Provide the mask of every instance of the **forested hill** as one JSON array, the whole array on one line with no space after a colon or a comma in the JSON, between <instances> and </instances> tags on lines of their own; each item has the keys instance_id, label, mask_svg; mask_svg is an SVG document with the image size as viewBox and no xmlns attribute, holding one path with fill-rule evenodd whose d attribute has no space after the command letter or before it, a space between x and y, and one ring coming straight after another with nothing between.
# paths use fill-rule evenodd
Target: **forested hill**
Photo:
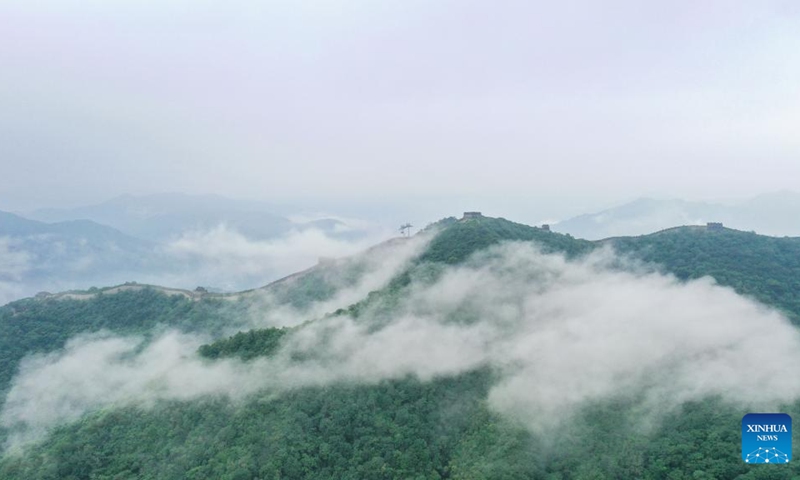
<instances>
[{"instance_id":1,"label":"forested hill","mask_svg":"<svg viewBox=\"0 0 800 480\"><path fill-rule=\"evenodd\" d=\"M215 294L202 291L189 291L133 283L105 288L49 294L43 293L34 298L22 299L0 307L0 392L6 392L8 382L16 372L19 362L25 355L45 353L60 349L75 335L104 331L130 335L150 335L170 328L191 333L201 333L213 339L242 330L247 330L253 322L284 324L293 320L285 317L303 315L329 302L331 310L348 304L348 297L334 298L338 293L347 292L357 297L360 291L379 287L388 280L393 270L384 268L385 257L403 255L405 240L384 242L359 255L347 258L322 262L311 268L257 289L233 294Z\"/></svg>"},{"instance_id":2,"label":"forested hill","mask_svg":"<svg viewBox=\"0 0 800 480\"><path fill-rule=\"evenodd\" d=\"M751 296L766 304L783 310L796 324L800 324L800 237L770 237L726 228L712 229L702 226L684 226L670 229L644 236L611 238L598 243L609 243L618 251L661 266L663 271L671 273L683 280L693 279L705 276L712 276L719 284L732 287L739 293Z\"/></svg>"},{"instance_id":3,"label":"forested hill","mask_svg":"<svg viewBox=\"0 0 800 480\"><path fill-rule=\"evenodd\" d=\"M502 218L482 217L457 220L451 216L428 227L429 231L439 231L426 250L419 258L420 262L438 262L450 264L460 263L474 253L502 241L532 241L542 246L544 251L562 253L572 256L592 250L594 244L588 241L577 239L569 235L560 234L539 228L513 222Z\"/></svg>"},{"instance_id":4,"label":"forested hill","mask_svg":"<svg viewBox=\"0 0 800 480\"><path fill-rule=\"evenodd\" d=\"M642 236L613 238L596 241L588 241L499 218L482 217L468 220L444 219L433 226L442 229L418 260L451 264L460 263L475 252L502 241L532 241L541 246L544 252L557 252L572 257L589 252L601 246L611 246L617 252L644 261L682 280L688 280L708 276L712 277L721 285L732 287L739 293L753 297L766 304L782 310L796 323L800 324L800 237L771 237L727 228L711 229L705 226L681 226Z\"/></svg>"},{"instance_id":5,"label":"forested hill","mask_svg":"<svg viewBox=\"0 0 800 480\"><path fill-rule=\"evenodd\" d=\"M0 459L0 479L201 479L348 479L578 479L645 478L649 479L794 478L800 474L796 466L747 466L738 457L741 408L712 395L664 411L663 417L643 419L646 429L634 425L643 413L635 397L614 395L584 404L554 436L543 435L491 407L490 392L499 384L503 369L480 361L448 374L419 375L414 373L358 380L364 372L389 366L341 362L347 352L375 334L387 333L370 350L387 349L397 354L394 364L414 355L431 356L431 362L448 363L436 347L424 352L396 349L390 335L415 335L391 322L409 314L409 298L429 299L438 292L451 294L438 339L446 349L451 326L469 326L485 312L480 290L459 300L456 283L439 282L460 267L478 283L492 272L481 265L502 254L490 249L509 241L535 244L539 250L576 260L609 244L619 253L641 259L683 280L706 276L786 312L796 320L800 314L800 239L766 237L732 230L682 227L645 236L591 242L498 218L483 217L461 220L446 218L418 234L418 239L400 240L361 256L322 265L263 291L231 297L169 295L150 288L95 295L84 300L28 299L0 307L0 380L6 392L24 354L59 351L76 334L102 330L125 335L140 334L148 341L170 327L218 339L199 348L199 364L213 372L233 357L241 369L258 368L259 361L273 361L294 373L321 352L297 347L317 340L327 363L313 375L322 376L335 365L349 365L341 380L299 384L290 389L265 390L233 403L220 393L192 399L181 395L139 402L109 402L88 410L79 420L63 422L23 452ZM379 268L405 248L403 259L386 275ZM142 347L118 360L123 367L132 355L146 355ZM273 328L247 329L268 317ZM784 405L786 413L800 414L799 404ZM233 326L244 331L228 338L220 337ZM143 382L144 390L167 380ZM279 328L281 319L291 319L290 328ZM337 336L343 327L356 339ZM522 268L511 262L496 270ZM3 429L4 438L12 434L14 425ZM300 382L299 372L289 380Z\"/></svg>"}]
</instances>

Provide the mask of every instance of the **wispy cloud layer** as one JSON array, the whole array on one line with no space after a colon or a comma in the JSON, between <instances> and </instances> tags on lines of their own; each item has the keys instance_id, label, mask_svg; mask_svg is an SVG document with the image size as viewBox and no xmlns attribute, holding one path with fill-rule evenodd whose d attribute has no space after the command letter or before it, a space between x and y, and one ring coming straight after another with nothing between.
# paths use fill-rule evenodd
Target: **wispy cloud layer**
<instances>
[{"instance_id":1,"label":"wispy cloud layer","mask_svg":"<svg viewBox=\"0 0 800 480\"><path fill-rule=\"evenodd\" d=\"M793 381L792 371L800 365L800 334L783 316L717 285L708 278L687 283L656 273L619 270L620 259L607 250L578 261L541 253L531 244L509 244L481 253L463 266L446 269L434 281L416 281L389 314L378 301L358 318L338 316L312 322L293 334L274 357L244 363L232 360L204 362L193 353L203 339L168 332L137 354L138 340L107 335L74 339L64 351L27 359L15 380L2 413L2 424L11 429L13 446L37 438L54 425L77 418L82 414L105 405L126 404L152 405L158 399L190 399L213 393L239 399L259 390L278 392L293 388L343 382L369 383L412 375L427 381L488 365L500 378L488 394L491 407L536 429L544 428L570 415L585 402L627 394L643 400L645 408L665 410L691 399L717 394L729 401L766 409L800 396L800 381ZM763 375L764 365L770 365L771 375Z\"/></svg>"}]
</instances>

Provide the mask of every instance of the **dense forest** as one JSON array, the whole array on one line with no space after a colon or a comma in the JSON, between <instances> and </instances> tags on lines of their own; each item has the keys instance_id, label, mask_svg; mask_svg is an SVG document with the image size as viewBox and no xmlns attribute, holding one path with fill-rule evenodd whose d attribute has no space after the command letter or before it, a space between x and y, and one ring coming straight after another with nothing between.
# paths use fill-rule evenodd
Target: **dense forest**
<instances>
[{"instance_id":1,"label":"dense forest","mask_svg":"<svg viewBox=\"0 0 800 480\"><path fill-rule=\"evenodd\" d=\"M196 302L179 295L167 295L156 290L147 288L139 291L123 291L112 294L99 294L90 300L62 299L24 299L0 308L0 390L5 390L23 356L34 353L43 353L61 348L71 338L78 334L105 330L125 334L149 334L157 327L169 326L179 328L185 331L223 332L229 319L243 312L233 303L227 303L218 299L207 299Z\"/></svg>"},{"instance_id":2,"label":"dense forest","mask_svg":"<svg viewBox=\"0 0 800 480\"><path fill-rule=\"evenodd\" d=\"M424 379L409 375L370 382L344 381L323 385L301 386L277 393L267 390L238 401L212 395L193 401L168 400L144 407L134 405L108 406L52 430L44 439L0 460L0 479L201 479L395 479L601 479L606 478L685 479L784 479L800 477L800 466L747 466L740 460L739 423L745 410L716 396L690 401L654 420L635 408L630 397L622 394L585 404L554 431L528 429L525 424L493 410L487 397L500 372L490 366L481 365L458 374ZM24 355L60 350L76 334L104 330L120 334L152 336L168 328L202 333L215 340L197 350L204 363L237 360L248 364L279 355L283 344L300 337L308 324L352 317L370 331L382 329L381 319L391 316L406 297L492 246L509 241L533 242L543 251L577 259L609 244L619 253L642 261L640 268L664 271L683 281L706 276L783 312L796 323L800 317L800 239L766 237L739 231L684 227L645 236L590 242L501 219L480 218L466 221L445 219L419 234L430 238L425 248L382 285L357 301L290 328L269 327L235 332L242 316L251 315L252 309L287 304L302 309L356 283L367 267L359 261L320 266L290 281L273 285L271 304L261 304L245 297L234 300L211 296L193 299L149 289L97 295L88 300L26 299L0 307L0 389L7 391ZM800 415L800 404L783 405L784 412Z\"/></svg>"},{"instance_id":3,"label":"dense forest","mask_svg":"<svg viewBox=\"0 0 800 480\"><path fill-rule=\"evenodd\" d=\"M720 284L734 288L738 293L753 297L764 303L781 309L796 323L800 323L800 239L796 237L770 237L729 229L711 229L693 226L674 228L646 236L617 238L607 240L615 249L654 264L684 280L693 279L710 275Z\"/></svg>"}]
</instances>

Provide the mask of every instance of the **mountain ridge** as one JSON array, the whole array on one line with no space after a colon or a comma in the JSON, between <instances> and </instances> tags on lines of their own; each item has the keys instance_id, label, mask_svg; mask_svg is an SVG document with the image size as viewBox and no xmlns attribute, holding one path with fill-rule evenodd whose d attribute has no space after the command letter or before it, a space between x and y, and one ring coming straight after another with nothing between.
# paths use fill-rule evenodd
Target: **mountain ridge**
<instances>
[{"instance_id":1,"label":"mountain ridge","mask_svg":"<svg viewBox=\"0 0 800 480\"><path fill-rule=\"evenodd\" d=\"M47 208L27 212L28 217L43 221L58 221L87 219L110 226L130 235L154 241L168 241L192 231L202 231L224 225L252 239L268 239L287 233L293 229L316 228L334 234L345 235L339 231L344 224L337 219L324 218L306 222L293 222L289 218L272 212L276 207L263 202L236 200L213 194L193 195L178 193L162 193L147 195L123 195L99 203L71 208Z\"/></svg>"},{"instance_id":2,"label":"mountain ridge","mask_svg":"<svg viewBox=\"0 0 800 480\"><path fill-rule=\"evenodd\" d=\"M655 238L662 235L705 235L709 233L723 232L740 238L775 239L778 243L787 242L800 244L800 237L779 237L738 230L724 226L719 230L710 229L705 225L680 225L641 235L612 237L592 241L573 237L572 235L546 230L537 226L531 226L511 221L501 217L492 217L483 216L473 219L459 219L448 217L428 225L420 234L433 233L433 238L427 249L418 258L417 262L441 262L447 264L459 263L475 252L502 241L535 241L542 245L545 251L565 253L570 257L604 245L619 246L620 242L628 243L634 239ZM259 291L319 268L320 263L305 270L292 273L262 286L240 291L225 293L205 292L203 295L224 297ZM192 290L173 287L166 285L143 284L134 282L128 282L95 290L102 291L127 285L185 292L194 295ZM396 237L370 247L367 251L378 250L397 243L407 241L406 237ZM53 293L54 297L60 294L84 294L90 291L80 289Z\"/></svg>"},{"instance_id":3,"label":"mountain ridge","mask_svg":"<svg viewBox=\"0 0 800 480\"><path fill-rule=\"evenodd\" d=\"M604 478L689 478L701 471L711 478L749 478L735 448L740 409L713 397L685 403L644 433L628 427L636 416L636 399L620 394L585 405L559 429L567 434L548 438L490 408L491 394L505 369L479 364L464 371L427 377L411 374L361 382L347 376L341 383L295 385L286 391L257 394L250 400L231 403L216 395L157 401L146 406L124 403L91 410L59 427L20 454L0 459L0 476L11 479L64 478L378 478L472 479L481 478ZM645 236L591 242L502 219L485 217L462 220L449 218L433 224L416 238L387 242L386 248L400 248L425 240L386 280L361 288L355 298L367 303L381 300L390 309L370 312L373 321L361 324L348 310L310 309L305 322L290 328L233 322L253 313L264 315L294 303L298 308L334 297L353 281L324 284L336 278L360 278L362 266L341 261L323 262L306 274L275 286L278 302L224 302L213 293L192 299L145 287L79 300L24 299L0 308L0 380L8 387L22 357L35 353L48 360L75 353L81 344L64 347L78 334L81 342L123 341L85 336L104 329L118 335L144 335L142 348L125 353L120 369L130 364L143 370L152 347L147 340L169 328L187 332L205 332L213 341L199 345L197 362L211 374L229 364L244 370L279 362L324 362L318 376L332 368L329 364L365 338L378 338L375 348L388 351L393 363L403 363L420 342L434 342L423 353L430 364L448 363L447 357L437 356L439 344L447 345L453 332L471 332L469 323L485 312L472 303L476 290L464 297L464 308L474 305L478 312L455 308L456 318L442 318L443 328L424 338L380 322L393 316L402 319L410 312L391 309L391 299L422 294L445 272L471 271L480 290L483 277L492 273L476 267L507 250L532 244L580 263L582 255L607 245L657 266L658 251L664 252L663 272L676 277L663 280L670 290L688 280L708 275L755 297L760 286L790 282L800 274L800 239L769 237L727 229L679 227ZM332 358L313 349L284 356L282 348L314 340L316 331L323 351L331 341ZM774 308L793 309L794 289L789 283L781 291L790 295L762 297ZM344 343L335 333L352 318L355 339ZM411 334L402 351L379 340ZM690 446L697 455L685 459L686 432L698 440ZM393 255L379 248L370 254L379 265ZM284 368L260 372L258 378L279 377ZM353 374L381 366L356 362ZM785 265L785 270L763 267L766 258ZM164 387L161 380L143 383L141 389ZM796 413L800 405L787 405L783 411ZM693 286L705 292L707 281ZM521 287L507 283L500 291ZM152 352L159 367L164 359ZM572 359L559 355L559 364ZM505 264L498 273L517 265ZM446 295L442 302L459 301ZM191 351L183 357L194 363Z\"/></svg>"},{"instance_id":4,"label":"mountain ridge","mask_svg":"<svg viewBox=\"0 0 800 480\"><path fill-rule=\"evenodd\" d=\"M665 199L641 198L594 213L583 214L553 224L553 229L583 238L594 240L618 236L641 235L678 225L702 225L708 222L721 222L731 227L747 231L756 231L773 236L800 236L800 227L791 220L800 216L800 193L785 191L762 195L736 203L717 203L701 201L690 201L678 199Z\"/></svg>"}]
</instances>

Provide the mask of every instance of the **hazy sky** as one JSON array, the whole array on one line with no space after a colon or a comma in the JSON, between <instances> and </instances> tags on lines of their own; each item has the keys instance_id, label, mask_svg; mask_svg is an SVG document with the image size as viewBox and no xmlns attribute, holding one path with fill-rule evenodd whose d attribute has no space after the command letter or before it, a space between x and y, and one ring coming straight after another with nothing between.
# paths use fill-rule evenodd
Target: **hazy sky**
<instances>
[{"instance_id":1,"label":"hazy sky","mask_svg":"<svg viewBox=\"0 0 800 480\"><path fill-rule=\"evenodd\" d=\"M536 1L296 0L277 1L5 0L0 7L0 210L95 202L124 193L187 192L269 200L372 201L463 204L465 209L509 205L553 215L588 211L643 195L693 198L738 197L798 186L800 178L800 2L788 1Z\"/></svg>"}]
</instances>

